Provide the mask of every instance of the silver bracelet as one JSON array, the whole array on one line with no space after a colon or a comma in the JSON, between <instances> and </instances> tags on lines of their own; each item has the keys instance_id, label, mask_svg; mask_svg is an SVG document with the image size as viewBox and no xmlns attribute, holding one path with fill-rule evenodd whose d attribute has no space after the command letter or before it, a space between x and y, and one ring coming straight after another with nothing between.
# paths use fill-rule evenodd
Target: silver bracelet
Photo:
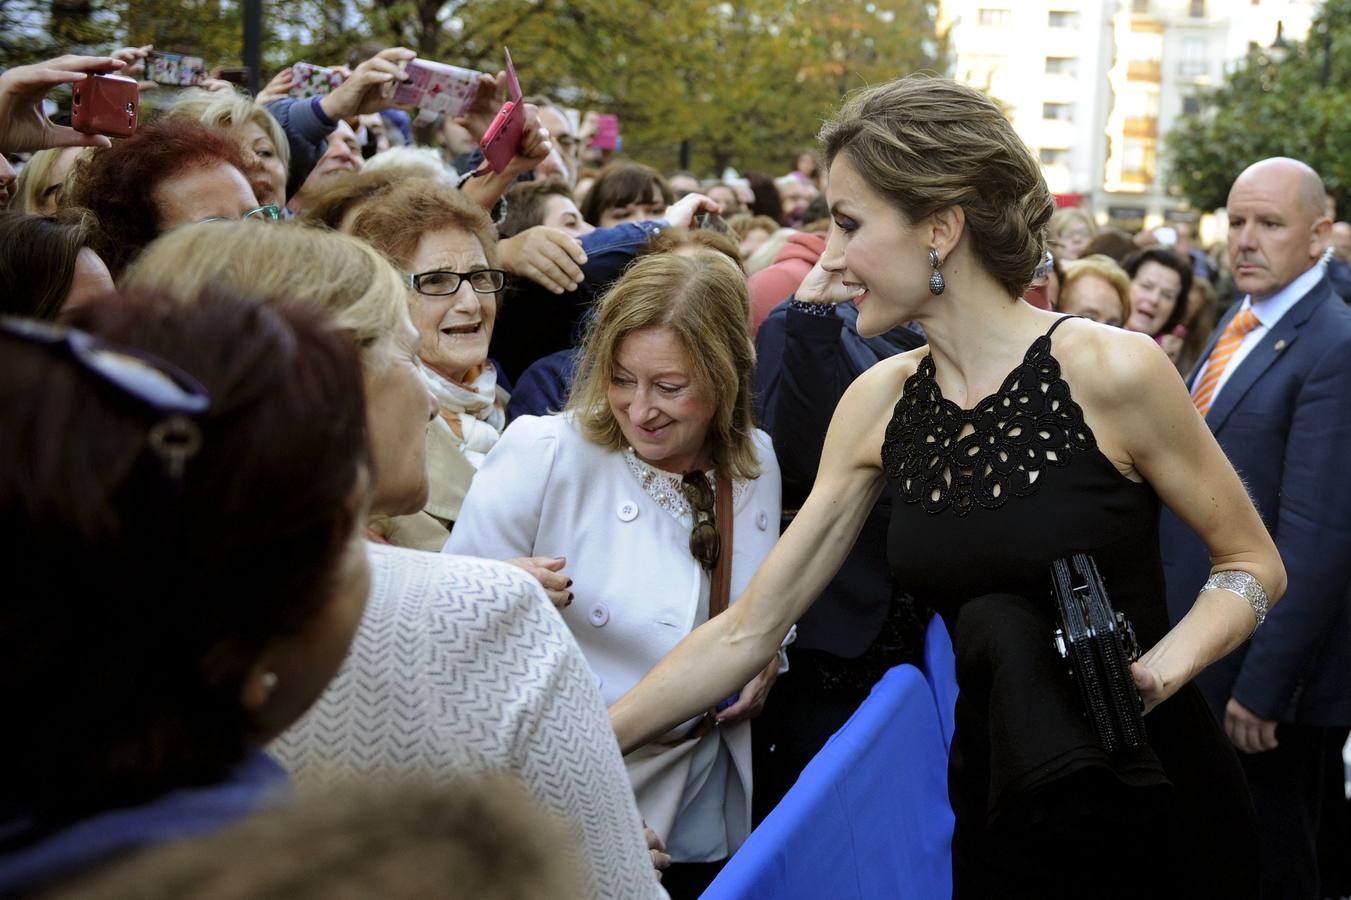
<instances>
[{"instance_id":1,"label":"silver bracelet","mask_svg":"<svg viewBox=\"0 0 1351 900\"><path fill-rule=\"evenodd\" d=\"M1226 590L1243 598L1251 607L1259 626L1264 622L1268 611L1269 602L1267 593L1256 577L1245 571L1239 570L1224 570L1212 574L1203 587L1202 591L1213 589Z\"/></svg>"}]
</instances>

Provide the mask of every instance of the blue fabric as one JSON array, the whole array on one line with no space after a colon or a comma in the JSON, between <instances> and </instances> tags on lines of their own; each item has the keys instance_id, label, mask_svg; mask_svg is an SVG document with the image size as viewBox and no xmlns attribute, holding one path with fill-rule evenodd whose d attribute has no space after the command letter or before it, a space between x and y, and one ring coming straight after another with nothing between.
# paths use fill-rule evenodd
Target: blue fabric
<instances>
[{"instance_id":1,"label":"blue fabric","mask_svg":"<svg viewBox=\"0 0 1351 900\"><path fill-rule=\"evenodd\" d=\"M559 412L563 409L574 378L580 353L580 349L572 348L548 355L531 364L521 376L511 394L507 409L509 421L523 415L544 416Z\"/></svg>"},{"instance_id":2,"label":"blue fabric","mask_svg":"<svg viewBox=\"0 0 1351 900\"><path fill-rule=\"evenodd\" d=\"M220 784L172 791L137 807L109 810L74 823L23 848L0 857L0 896L28 893L79 874L83 870L105 860L143 848L221 829L264 807L277 805L290 799L289 779L282 767L260 750L254 750ZM0 823L0 830L9 831L20 822Z\"/></svg>"},{"instance_id":3,"label":"blue fabric","mask_svg":"<svg viewBox=\"0 0 1351 900\"><path fill-rule=\"evenodd\" d=\"M924 650L925 678L933 695L941 728L945 750L950 750L951 742L955 727L955 705L958 691L955 669L955 657L951 640L944 622L940 616L933 614L926 633Z\"/></svg>"},{"instance_id":4,"label":"blue fabric","mask_svg":"<svg viewBox=\"0 0 1351 900\"><path fill-rule=\"evenodd\" d=\"M932 689L918 669L904 664L888 672L857 711L804 770L795 786L753 833L703 895L706 900L819 900L872 900L876 898L925 900L952 896L951 843L954 819L948 802L946 745ZM942 643L933 652L941 659Z\"/></svg>"},{"instance_id":5,"label":"blue fabric","mask_svg":"<svg viewBox=\"0 0 1351 900\"><path fill-rule=\"evenodd\" d=\"M297 192L327 148L327 138L338 124L324 114L318 97L303 99L284 97L267 104L265 108L278 122L286 135L290 152L290 163L286 193L289 200Z\"/></svg>"}]
</instances>

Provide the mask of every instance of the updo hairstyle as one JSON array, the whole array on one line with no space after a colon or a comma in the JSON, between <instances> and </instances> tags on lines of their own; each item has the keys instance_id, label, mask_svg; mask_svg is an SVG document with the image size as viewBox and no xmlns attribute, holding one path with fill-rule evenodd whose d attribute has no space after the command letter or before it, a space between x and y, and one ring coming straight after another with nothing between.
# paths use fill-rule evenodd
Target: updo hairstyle
<instances>
[{"instance_id":1,"label":"updo hairstyle","mask_svg":"<svg viewBox=\"0 0 1351 900\"><path fill-rule=\"evenodd\" d=\"M948 79L913 74L893 82L864 89L851 96L835 118L824 125L819 136L830 164L843 152L873 190L893 203L909 221L917 221L950 206L960 206L964 212L974 254L1010 297L1023 296L1045 251L1046 226L1056 206L1035 158L1014 131L1003 112L989 97L972 88Z\"/></svg>"}]
</instances>

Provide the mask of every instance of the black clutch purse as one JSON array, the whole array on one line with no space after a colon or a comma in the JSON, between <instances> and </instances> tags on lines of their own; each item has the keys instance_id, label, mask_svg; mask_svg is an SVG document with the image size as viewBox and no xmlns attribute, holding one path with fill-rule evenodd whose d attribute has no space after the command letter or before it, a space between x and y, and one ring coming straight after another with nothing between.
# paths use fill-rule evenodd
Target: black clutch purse
<instances>
[{"instance_id":1,"label":"black clutch purse","mask_svg":"<svg viewBox=\"0 0 1351 900\"><path fill-rule=\"evenodd\" d=\"M1101 577L1091 556L1076 554L1052 563L1053 593L1058 609L1061 626L1055 630L1054 641L1057 651L1067 661L1081 698L1083 711L1103 749L1109 753L1142 747L1147 741L1142 717L1143 701L1135 686L1130 667L1140 654L1133 628L1123 614L1114 611Z\"/></svg>"}]
</instances>

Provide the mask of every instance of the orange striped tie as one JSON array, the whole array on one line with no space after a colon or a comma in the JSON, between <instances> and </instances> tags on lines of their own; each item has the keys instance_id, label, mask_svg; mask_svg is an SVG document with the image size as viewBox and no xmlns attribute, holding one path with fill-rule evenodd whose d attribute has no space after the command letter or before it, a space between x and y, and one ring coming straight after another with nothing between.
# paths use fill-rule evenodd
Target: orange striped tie
<instances>
[{"instance_id":1,"label":"orange striped tie","mask_svg":"<svg viewBox=\"0 0 1351 900\"><path fill-rule=\"evenodd\" d=\"M1231 358L1241 345L1246 335L1262 324L1249 307L1238 313L1226 327L1216 344L1207 362L1205 370L1193 389L1193 400L1201 415L1206 416L1213 402L1217 386Z\"/></svg>"}]
</instances>

